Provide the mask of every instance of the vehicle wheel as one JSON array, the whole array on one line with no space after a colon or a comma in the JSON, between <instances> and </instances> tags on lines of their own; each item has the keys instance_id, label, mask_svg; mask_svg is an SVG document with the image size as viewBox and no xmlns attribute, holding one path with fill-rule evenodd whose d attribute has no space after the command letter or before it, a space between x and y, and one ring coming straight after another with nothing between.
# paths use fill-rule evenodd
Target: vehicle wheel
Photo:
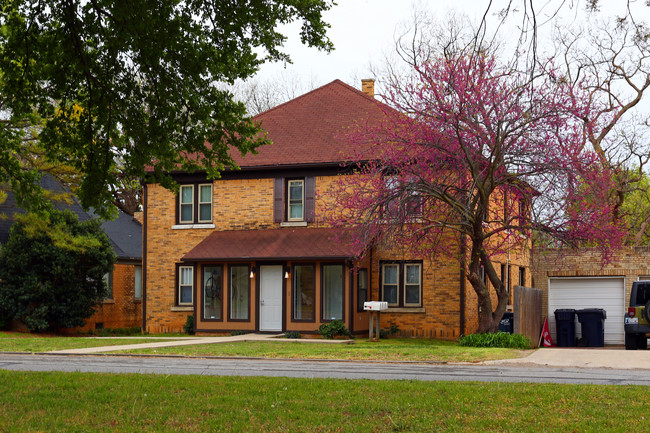
<instances>
[{"instance_id":1,"label":"vehicle wheel","mask_svg":"<svg viewBox=\"0 0 650 433\"><path fill-rule=\"evenodd\" d=\"M626 350L636 350L637 348L637 343L638 339L637 334L627 333L625 333L625 346Z\"/></svg>"},{"instance_id":2,"label":"vehicle wheel","mask_svg":"<svg viewBox=\"0 0 650 433\"><path fill-rule=\"evenodd\" d=\"M647 350L648 346L648 341L645 333L641 333L643 334L638 334L637 344L637 348L641 350Z\"/></svg>"},{"instance_id":3,"label":"vehicle wheel","mask_svg":"<svg viewBox=\"0 0 650 433\"><path fill-rule=\"evenodd\" d=\"M645 318L650 322L650 301L648 301L645 305L644 314Z\"/></svg>"}]
</instances>

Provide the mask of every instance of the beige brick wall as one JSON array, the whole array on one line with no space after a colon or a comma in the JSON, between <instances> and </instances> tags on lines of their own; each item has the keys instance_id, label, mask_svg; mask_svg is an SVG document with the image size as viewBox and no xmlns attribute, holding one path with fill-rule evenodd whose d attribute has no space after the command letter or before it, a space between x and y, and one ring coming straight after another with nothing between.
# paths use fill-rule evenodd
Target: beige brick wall
<instances>
[{"instance_id":1,"label":"beige brick wall","mask_svg":"<svg viewBox=\"0 0 650 433\"><path fill-rule=\"evenodd\" d=\"M268 178L256 179L216 180L213 183L213 217L214 229L172 229L176 220L176 198L174 194L161 186L149 184L147 188L147 211L145 216L147 225L146 257L147 261L146 277L147 285L146 322L148 332L181 332L190 311L176 311L176 265L182 257L215 230L232 230L280 228L280 224L273 222L273 178ZM325 193L336 179L332 176L316 177L316 221L308 226L315 227L324 226L323 219L325 203ZM234 322L223 322L220 327L230 330L237 329L254 329L255 320L250 323ZM255 318L255 290L252 290L252 304L251 317Z\"/></svg>"},{"instance_id":2,"label":"beige brick wall","mask_svg":"<svg viewBox=\"0 0 650 433\"><path fill-rule=\"evenodd\" d=\"M176 265L182 257L214 230L231 230L279 228L279 224L273 222L273 179L264 179L215 180L213 191L213 221L216 229L172 229L176 215L176 200L172 193L158 185L148 185L146 213L147 234L146 251L147 309L146 314L147 332L181 332L187 316L193 311L176 311ZM382 329L395 324L407 335L452 339L460 337L460 260L446 257L435 261L423 260L423 312L400 312L382 313ZM345 310L346 322L353 320L355 331L368 330L368 313L356 311L356 277L353 286L349 288L349 271L346 267ZM335 176L316 177L316 221L308 226L317 227L324 225L323 217L330 201L329 194L336 180ZM251 293L251 322L210 322L200 327L216 331L240 329L254 330L256 314L256 282L253 278ZM377 300L379 291L379 260L404 260L404 253L396 251L374 252L371 281L371 300ZM468 281L465 282L466 334L477 328L477 297ZM320 324L320 297L315 323L291 323L291 282L287 281L286 290L286 329L303 331L316 330ZM514 247L509 256L498 257L493 260L509 261L512 281L511 287L518 283L518 268L520 264L528 268L529 256L519 257ZM350 318L350 290L353 290L353 314ZM317 268L320 273L320 262Z\"/></svg>"},{"instance_id":3,"label":"beige brick wall","mask_svg":"<svg viewBox=\"0 0 650 433\"><path fill-rule=\"evenodd\" d=\"M534 287L543 290L543 302L542 315L548 315L548 297L549 277L581 277L614 276L625 278L625 297L626 307L628 306L630 293L633 282L638 280L639 276L650 276L650 247L626 247L615 253L610 263L604 264L598 251L591 249L586 249L576 252L561 252L554 250L536 250L533 256L533 273Z\"/></svg>"}]
</instances>

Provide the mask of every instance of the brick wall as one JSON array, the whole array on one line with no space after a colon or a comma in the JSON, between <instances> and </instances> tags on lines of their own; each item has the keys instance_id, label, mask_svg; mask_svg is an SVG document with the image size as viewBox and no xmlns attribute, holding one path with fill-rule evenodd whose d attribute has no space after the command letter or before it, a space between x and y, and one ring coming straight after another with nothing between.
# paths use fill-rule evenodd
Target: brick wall
<instances>
[{"instance_id":1,"label":"brick wall","mask_svg":"<svg viewBox=\"0 0 650 433\"><path fill-rule=\"evenodd\" d=\"M641 276L650 276L650 247L626 247L615 253L610 263L604 264L598 251L591 249L586 249L576 252L560 252L556 250L536 250L533 256L533 287L543 290L543 315L547 315L548 307L548 297L549 277L580 277L617 276L625 278L625 300L627 308L632 284Z\"/></svg>"},{"instance_id":2,"label":"brick wall","mask_svg":"<svg viewBox=\"0 0 650 433\"><path fill-rule=\"evenodd\" d=\"M146 276L147 286L146 317L147 331L154 333L163 332L181 332L188 315L193 314L193 307L176 307L176 265L184 255L215 230L276 229L281 225L273 222L273 178L261 178L255 179L216 180L213 183L213 218L214 228L190 229L172 229L176 221L176 198L174 194L159 185L147 185L147 211L145 216L147 225L146 257L147 263ZM310 227L323 226L323 215L327 200L325 193L336 179L332 176L316 177L316 220ZM254 319L251 323L232 324L232 329L250 329L254 324ZM251 302L255 302L253 289ZM256 312L252 308L251 315Z\"/></svg>"},{"instance_id":3,"label":"brick wall","mask_svg":"<svg viewBox=\"0 0 650 433\"><path fill-rule=\"evenodd\" d=\"M119 263L114 265L112 276L113 297L99 305L94 315L86 321L86 326L75 328L74 331L80 331L93 330L97 328L128 328L141 327L142 323L142 306L141 301L135 299L135 264L130 264ZM68 330L70 333L74 330Z\"/></svg>"},{"instance_id":4,"label":"brick wall","mask_svg":"<svg viewBox=\"0 0 650 433\"><path fill-rule=\"evenodd\" d=\"M216 228L204 229L172 229L176 216L176 200L172 193L158 185L147 185L146 221L147 231L146 253L147 307L146 316L147 332L177 332L181 331L188 315L193 313L193 307L176 307L176 265L182 257L214 230L233 230L279 228L279 224L273 222L273 178L261 179L215 180L213 190L213 221ZM435 261L423 260L422 309L397 311L382 314L382 329L395 324L407 335L452 339L458 338L462 332L460 327L461 269L459 260L445 257ZM333 176L316 177L316 220L308 226L315 227L324 225L323 217L331 200L330 192L337 178ZM513 248L492 260L510 264L512 286L519 284L518 277L519 266L527 267L526 278L530 282L529 255L517 255L518 247ZM394 250L374 253L371 274L371 300L378 300L380 260L405 260L405 253ZM465 284L465 333L471 333L478 327L476 294L467 280ZM210 327L216 329L255 329L255 288L251 292L251 322L235 324L224 322L214 322ZM368 313L356 311L356 279L354 279L353 296L354 302L352 319L355 331L368 330ZM307 330L303 324L290 323L291 290L289 281L286 304L287 329ZM346 276L345 314L348 321L350 289ZM320 323L310 324L315 330ZM448 250L459 251L457 246ZM497 274L501 270L497 264ZM198 266L195 275L201 270Z\"/></svg>"}]
</instances>

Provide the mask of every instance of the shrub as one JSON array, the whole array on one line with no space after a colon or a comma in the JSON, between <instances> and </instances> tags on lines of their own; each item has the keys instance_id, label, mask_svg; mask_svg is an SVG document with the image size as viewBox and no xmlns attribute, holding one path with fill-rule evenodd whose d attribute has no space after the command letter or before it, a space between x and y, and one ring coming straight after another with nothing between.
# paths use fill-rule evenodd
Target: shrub
<instances>
[{"instance_id":1,"label":"shrub","mask_svg":"<svg viewBox=\"0 0 650 433\"><path fill-rule=\"evenodd\" d=\"M395 335L400 332L399 331L399 327L397 325L393 324L387 329L381 329L380 332L380 339L382 338L386 338L390 336Z\"/></svg>"},{"instance_id":2,"label":"shrub","mask_svg":"<svg viewBox=\"0 0 650 433\"><path fill-rule=\"evenodd\" d=\"M231 331L231 336L236 336L245 335L249 333L248 331L240 330L234 330L236 331Z\"/></svg>"},{"instance_id":3,"label":"shrub","mask_svg":"<svg viewBox=\"0 0 650 433\"><path fill-rule=\"evenodd\" d=\"M459 340L460 345L468 347L491 347L523 349L528 349L532 347L530 340L526 337L520 334L513 334L502 332L495 333L473 334L465 336L462 336Z\"/></svg>"},{"instance_id":4,"label":"shrub","mask_svg":"<svg viewBox=\"0 0 650 433\"><path fill-rule=\"evenodd\" d=\"M284 334L284 338L291 339L300 339L302 338L302 334L299 332L293 331L289 331Z\"/></svg>"},{"instance_id":5,"label":"shrub","mask_svg":"<svg viewBox=\"0 0 650 433\"><path fill-rule=\"evenodd\" d=\"M342 321L338 320L334 320L330 322L323 324L318 328L318 332L324 337L328 339L331 339L339 335L343 336L352 337L350 331L346 327Z\"/></svg>"},{"instance_id":6,"label":"shrub","mask_svg":"<svg viewBox=\"0 0 650 433\"><path fill-rule=\"evenodd\" d=\"M48 216L43 217L33 214L21 215L13 226L7 242L0 251L0 310L7 321L14 319L22 321L30 331L37 332L82 326L87 318L91 317L96 307L105 297L108 288L103 277L112 271L116 256L98 220L79 221L76 215L69 211L52 211Z\"/></svg>"},{"instance_id":7,"label":"shrub","mask_svg":"<svg viewBox=\"0 0 650 433\"><path fill-rule=\"evenodd\" d=\"M194 316L192 315L188 315L184 326L184 330L185 334L192 335L196 334L195 333L194 320Z\"/></svg>"}]
</instances>

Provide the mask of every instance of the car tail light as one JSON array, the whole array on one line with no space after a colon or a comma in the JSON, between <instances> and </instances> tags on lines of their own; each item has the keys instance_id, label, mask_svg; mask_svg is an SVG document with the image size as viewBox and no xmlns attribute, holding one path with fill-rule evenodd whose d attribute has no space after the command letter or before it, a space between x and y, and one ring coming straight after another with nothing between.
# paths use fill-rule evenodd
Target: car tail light
<instances>
[{"instance_id":1,"label":"car tail light","mask_svg":"<svg viewBox=\"0 0 650 433\"><path fill-rule=\"evenodd\" d=\"M636 312L636 308L632 307L629 307L628 310L628 316L631 317L635 317Z\"/></svg>"}]
</instances>

